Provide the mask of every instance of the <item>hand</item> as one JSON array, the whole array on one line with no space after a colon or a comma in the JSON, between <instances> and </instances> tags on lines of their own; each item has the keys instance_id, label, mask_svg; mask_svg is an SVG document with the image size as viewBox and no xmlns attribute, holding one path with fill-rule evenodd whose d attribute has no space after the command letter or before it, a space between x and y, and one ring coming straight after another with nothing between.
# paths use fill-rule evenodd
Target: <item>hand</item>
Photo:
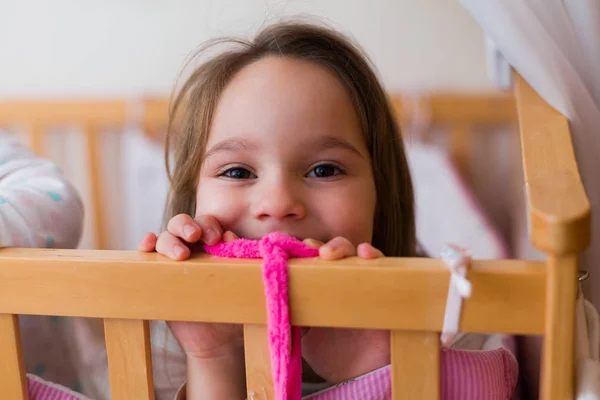
<instances>
[{"instance_id":1,"label":"hand","mask_svg":"<svg viewBox=\"0 0 600 400\"><path fill-rule=\"evenodd\" d=\"M167 231L161 233L158 237L152 233L146 234L139 246L139 250L147 252L156 251L175 260L184 260L189 258L195 245L200 241L207 244L215 244L222 240L230 241L238 238L232 232L223 232L221 226L213 216L201 216L194 219L186 214L180 214L172 217L167 226ZM194 322L168 322L169 326L188 357L206 359L223 357L238 354L243 354L243 335L241 326L230 324L225 324Z\"/></svg>"},{"instance_id":2,"label":"hand","mask_svg":"<svg viewBox=\"0 0 600 400\"><path fill-rule=\"evenodd\" d=\"M357 256L364 259L371 259L383 257L383 253L368 243L362 243L355 247L348 239L341 237L337 237L324 244L325 243L312 239L305 239L304 243L309 246L319 248L319 256L326 260L338 260L347 257Z\"/></svg>"},{"instance_id":3,"label":"hand","mask_svg":"<svg viewBox=\"0 0 600 400\"><path fill-rule=\"evenodd\" d=\"M224 233L219 223L214 217L206 215L193 218L186 214L179 214L171 218L167 226L167 231L162 232L158 237L153 233L146 234L140 243L139 248L140 251L149 252L156 251L174 260L184 260L190 257L195 245L200 241L206 244L213 245L222 240L230 241L238 238L230 231Z\"/></svg>"}]
</instances>

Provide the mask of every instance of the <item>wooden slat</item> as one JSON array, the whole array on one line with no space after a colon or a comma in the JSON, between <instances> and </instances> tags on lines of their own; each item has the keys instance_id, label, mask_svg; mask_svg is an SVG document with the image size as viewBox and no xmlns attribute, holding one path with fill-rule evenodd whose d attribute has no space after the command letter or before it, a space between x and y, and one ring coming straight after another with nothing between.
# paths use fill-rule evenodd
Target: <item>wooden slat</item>
<instances>
[{"instance_id":1,"label":"wooden slat","mask_svg":"<svg viewBox=\"0 0 600 400\"><path fill-rule=\"evenodd\" d=\"M163 133L166 129L168 120L168 101L165 99L147 99L144 104L144 126L150 129L150 132L153 137L161 141L164 139Z\"/></svg>"},{"instance_id":2,"label":"wooden slat","mask_svg":"<svg viewBox=\"0 0 600 400\"><path fill-rule=\"evenodd\" d=\"M45 156L44 135L44 131L43 127L39 124L32 124L29 129L28 136L29 134L29 146L38 156L43 157Z\"/></svg>"},{"instance_id":3,"label":"wooden slat","mask_svg":"<svg viewBox=\"0 0 600 400\"><path fill-rule=\"evenodd\" d=\"M0 393L2 393L2 398L18 400L28 400L27 380L23 360L18 316L7 314L0 314Z\"/></svg>"},{"instance_id":4,"label":"wooden slat","mask_svg":"<svg viewBox=\"0 0 600 400\"><path fill-rule=\"evenodd\" d=\"M540 250L554 254L568 254L580 252L589 244L591 227L590 208L580 177L574 153L567 119L542 99L520 76L516 75L516 94L520 128L523 163L527 193L530 227L529 231L533 244Z\"/></svg>"},{"instance_id":5,"label":"wooden slat","mask_svg":"<svg viewBox=\"0 0 600 400\"><path fill-rule=\"evenodd\" d=\"M544 338L542 371L541 380L541 399L546 400L571 399L574 393L574 382L575 360L574 354L575 338L575 311L577 268L577 256L572 255L563 257L549 257L548 280L547 286L546 333Z\"/></svg>"},{"instance_id":6,"label":"wooden slat","mask_svg":"<svg viewBox=\"0 0 600 400\"><path fill-rule=\"evenodd\" d=\"M149 321L135 320L105 319L104 323L105 329L105 335L112 399L117 400L144 399L153 400L154 396L149 328Z\"/></svg>"},{"instance_id":7,"label":"wooden slat","mask_svg":"<svg viewBox=\"0 0 600 400\"><path fill-rule=\"evenodd\" d=\"M392 380L392 393L393 399L419 399L438 400L440 396L440 338L437 332L412 332L392 331L391 336Z\"/></svg>"},{"instance_id":8,"label":"wooden slat","mask_svg":"<svg viewBox=\"0 0 600 400\"><path fill-rule=\"evenodd\" d=\"M100 160L98 154L101 154L99 135L98 129L93 124L86 124L84 128L88 165L91 203L91 211L94 216L94 234L95 248L100 250L107 249L107 244L104 209L102 199L102 180Z\"/></svg>"},{"instance_id":9,"label":"wooden slat","mask_svg":"<svg viewBox=\"0 0 600 400\"><path fill-rule=\"evenodd\" d=\"M244 342L245 354L246 376L248 399L257 400L268 400L274 398L271 364L268 343L267 329L265 325L244 325Z\"/></svg>"},{"instance_id":10,"label":"wooden slat","mask_svg":"<svg viewBox=\"0 0 600 400\"><path fill-rule=\"evenodd\" d=\"M181 320L196 320L258 324L266 324L265 302L259 260L223 259L196 254L190 261L175 262L155 253L112 251L21 249L0 249L0 312L19 314L68 315L107 318ZM331 262L316 259L295 259L290 262L290 305L293 310L292 323L297 326L321 326L430 331L441 331L449 277L448 268L439 260L386 258L375 260L347 259ZM545 271L543 263L505 260L474 261L470 278L474 289L473 296L465 301L461 331L542 334L544 325Z\"/></svg>"}]
</instances>

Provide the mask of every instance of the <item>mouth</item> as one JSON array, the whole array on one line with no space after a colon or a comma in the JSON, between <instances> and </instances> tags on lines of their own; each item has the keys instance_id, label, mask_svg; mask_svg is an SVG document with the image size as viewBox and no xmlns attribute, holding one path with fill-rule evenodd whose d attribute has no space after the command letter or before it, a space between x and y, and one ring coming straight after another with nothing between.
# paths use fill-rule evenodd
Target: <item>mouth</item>
<instances>
[{"instance_id":1,"label":"mouth","mask_svg":"<svg viewBox=\"0 0 600 400\"><path fill-rule=\"evenodd\" d=\"M310 245L312 243L313 245L326 243L329 241L328 240L322 237L314 236L310 235L306 236L301 236L293 235L283 232L281 232L299 241Z\"/></svg>"},{"instance_id":2,"label":"mouth","mask_svg":"<svg viewBox=\"0 0 600 400\"><path fill-rule=\"evenodd\" d=\"M304 236L296 235L283 231L274 231L269 233L277 232L286 235L299 241L302 242L304 241L306 237Z\"/></svg>"},{"instance_id":3,"label":"mouth","mask_svg":"<svg viewBox=\"0 0 600 400\"><path fill-rule=\"evenodd\" d=\"M243 237L247 239L254 240L259 240L271 233L277 232L284 234L293 238L303 243L307 239L322 243L326 243L323 237L316 237L308 235L309 236L303 235L297 235L289 233L284 231L278 230L274 230L267 233L268 234L260 235L245 235L247 236L237 235L241 238Z\"/></svg>"}]
</instances>

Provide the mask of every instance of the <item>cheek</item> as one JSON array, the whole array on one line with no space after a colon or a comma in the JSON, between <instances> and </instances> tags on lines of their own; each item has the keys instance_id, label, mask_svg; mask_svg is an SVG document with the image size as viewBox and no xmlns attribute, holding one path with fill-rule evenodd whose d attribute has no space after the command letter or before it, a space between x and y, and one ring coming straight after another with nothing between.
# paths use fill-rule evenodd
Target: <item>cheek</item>
<instances>
[{"instance_id":1,"label":"cheek","mask_svg":"<svg viewBox=\"0 0 600 400\"><path fill-rule=\"evenodd\" d=\"M345 237L355 245L365 242L371 243L372 239L375 209L376 202L374 193L367 189L353 188L348 188L354 190L342 190L338 191L334 190L327 194L327 198L321 198L315 208L319 209L320 220L327 226L328 230L332 235Z\"/></svg>"},{"instance_id":2,"label":"cheek","mask_svg":"<svg viewBox=\"0 0 600 400\"><path fill-rule=\"evenodd\" d=\"M195 216L209 215L215 217L221 224L223 229L228 230L233 230L238 220L245 214L245 210L249 207L244 200L245 196L239 196L234 187L223 185L219 185L217 182L205 181L200 180L196 198L196 207Z\"/></svg>"}]
</instances>

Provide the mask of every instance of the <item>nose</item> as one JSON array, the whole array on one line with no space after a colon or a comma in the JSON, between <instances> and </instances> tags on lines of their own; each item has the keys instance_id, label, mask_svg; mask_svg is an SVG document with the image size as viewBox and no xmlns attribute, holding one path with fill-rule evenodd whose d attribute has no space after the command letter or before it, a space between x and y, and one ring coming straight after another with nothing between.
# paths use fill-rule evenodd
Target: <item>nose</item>
<instances>
[{"instance_id":1,"label":"nose","mask_svg":"<svg viewBox=\"0 0 600 400\"><path fill-rule=\"evenodd\" d=\"M302 196L301 188L299 188L292 182L286 182L282 179L274 179L270 181L264 180L259 187L256 187L257 193L253 203L253 214L256 219L263 220L272 219L278 221L289 219L302 219L305 215L306 211Z\"/></svg>"}]
</instances>

